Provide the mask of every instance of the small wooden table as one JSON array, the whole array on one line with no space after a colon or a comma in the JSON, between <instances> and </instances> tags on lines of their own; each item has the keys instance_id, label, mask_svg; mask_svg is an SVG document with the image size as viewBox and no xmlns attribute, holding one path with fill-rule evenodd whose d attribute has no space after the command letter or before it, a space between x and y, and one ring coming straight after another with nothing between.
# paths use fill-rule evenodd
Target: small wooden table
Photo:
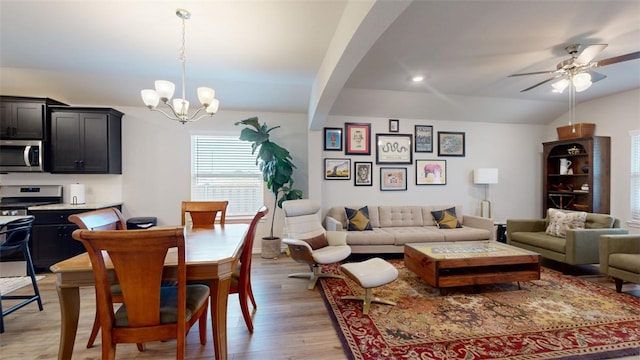
<instances>
[{"instance_id":1,"label":"small wooden table","mask_svg":"<svg viewBox=\"0 0 640 360\"><path fill-rule=\"evenodd\" d=\"M493 241L469 241L465 242L405 244L404 253L404 261L406 266L432 286L440 288L460 286L534 280L540 279L540 255L536 253L505 244Z\"/></svg>"},{"instance_id":2,"label":"small wooden table","mask_svg":"<svg viewBox=\"0 0 640 360\"><path fill-rule=\"evenodd\" d=\"M233 268L240 255L242 242L248 229L248 224L227 224L223 226L217 226L213 229L187 229L185 238L187 274L187 280L206 280L210 282L211 296L211 318L215 355L216 359L227 360L227 339L226 335L227 317L227 301ZM71 359L76 335L79 316L80 304L79 287L95 285L91 263L87 252L52 265L50 270L58 275L56 286L59 298L61 311L61 332L58 359ZM175 280L175 269L178 259L166 257L164 279L169 280Z\"/></svg>"}]
</instances>

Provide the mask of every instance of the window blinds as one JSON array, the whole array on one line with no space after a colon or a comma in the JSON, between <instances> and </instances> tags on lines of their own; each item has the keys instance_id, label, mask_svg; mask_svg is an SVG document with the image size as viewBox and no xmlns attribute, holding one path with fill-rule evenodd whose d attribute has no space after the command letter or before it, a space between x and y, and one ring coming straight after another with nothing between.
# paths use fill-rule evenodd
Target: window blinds
<instances>
[{"instance_id":1,"label":"window blinds","mask_svg":"<svg viewBox=\"0 0 640 360\"><path fill-rule=\"evenodd\" d=\"M263 203L263 186L262 175L256 163L256 155L251 154L251 144L232 136L192 135L191 186L191 201L202 201L229 200L229 205L227 211L227 217L234 217L252 216Z\"/></svg>"}]
</instances>

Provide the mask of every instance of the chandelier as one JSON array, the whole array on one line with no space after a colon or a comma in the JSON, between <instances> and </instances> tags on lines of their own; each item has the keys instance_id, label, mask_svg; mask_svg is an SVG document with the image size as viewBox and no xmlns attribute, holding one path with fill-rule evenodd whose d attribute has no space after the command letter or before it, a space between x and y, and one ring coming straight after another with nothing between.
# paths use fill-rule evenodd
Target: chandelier
<instances>
[{"instance_id":1,"label":"chandelier","mask_svg":"<svg viewBox=\"0 0 640 360\"><path fill-rule=\"evenodd\" d=\"M192 114L189 114L189 101L186 100L185 93L185 65L186 61L185 52L185 20L189 19L191 15L190 12L184 9L177 9L176 14L182 21L182 45L179 51L182 68L182 98L177 98L172 100L175 88L174 83L164 80L155 80L155 90L151 89L147 89L141 90L141 95L146 107L151 110L160 112L170 119L181 122L183 124L199 120L206 116L212 116L218 111L219 103L218 99L215 99L215 90L207 87L201 87L197 88L198 99L202 105ZM160 100L171 110L171 114L157 108ZM204 110L205 114L199 114Z\"/></svg>"}]
</instances>

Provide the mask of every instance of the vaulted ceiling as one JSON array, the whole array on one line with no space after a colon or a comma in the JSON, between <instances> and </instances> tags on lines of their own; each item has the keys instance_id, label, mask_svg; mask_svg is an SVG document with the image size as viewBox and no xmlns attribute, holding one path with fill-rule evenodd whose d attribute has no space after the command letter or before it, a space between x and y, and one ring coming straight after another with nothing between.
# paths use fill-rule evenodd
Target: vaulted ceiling
<instances>
[{"instance_id":1,"label":"vaulted ceiling","mask_svg":"<svg viewBox=\"0 0 640 360\"><path fill-rule=\"evenodd\" d=\"M570 57L564 47L571 44L609 44L594 60L640 51L640 1L387 1L305 0L205 1L70 1L0 0L0 90L4 95L47 96L73 104L113 106L143 106L138 91L152 86L155 79L166 79L180 84L179 50L181 25L174 9L187 8L193 16L186 22L187 98L196 103L196 86L215 87L222 109L309 113L312 128L321 126L327 115L339 115L528 123L547 123L568 110L568 94L552 93L549 82L524 93L520 91L549 77L545 74L509 78L509 74L553 70L557 63ZM577 95L578 103L640 87L640 60L632 60L596 69L607 77ZM421 84L410 81L415 74L426 77Z\"/></svg>"}]
</instances>

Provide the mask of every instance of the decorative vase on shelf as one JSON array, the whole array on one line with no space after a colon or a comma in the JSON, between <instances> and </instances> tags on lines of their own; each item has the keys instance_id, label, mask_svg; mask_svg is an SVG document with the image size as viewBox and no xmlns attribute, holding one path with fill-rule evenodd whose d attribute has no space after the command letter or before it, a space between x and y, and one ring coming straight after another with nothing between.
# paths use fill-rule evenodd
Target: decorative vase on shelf
<instances>
[{"instance_id":1,"label":"decorative vase on shelf","mask_svg":"<svg viewBox=\"0 0 640 360\"><path fill-rule=\"evenodd\" d=\"M584 174L588 174L589 172L589 167L586 165L584 165L581 169Z\"/></svg>"}]
</instances>

